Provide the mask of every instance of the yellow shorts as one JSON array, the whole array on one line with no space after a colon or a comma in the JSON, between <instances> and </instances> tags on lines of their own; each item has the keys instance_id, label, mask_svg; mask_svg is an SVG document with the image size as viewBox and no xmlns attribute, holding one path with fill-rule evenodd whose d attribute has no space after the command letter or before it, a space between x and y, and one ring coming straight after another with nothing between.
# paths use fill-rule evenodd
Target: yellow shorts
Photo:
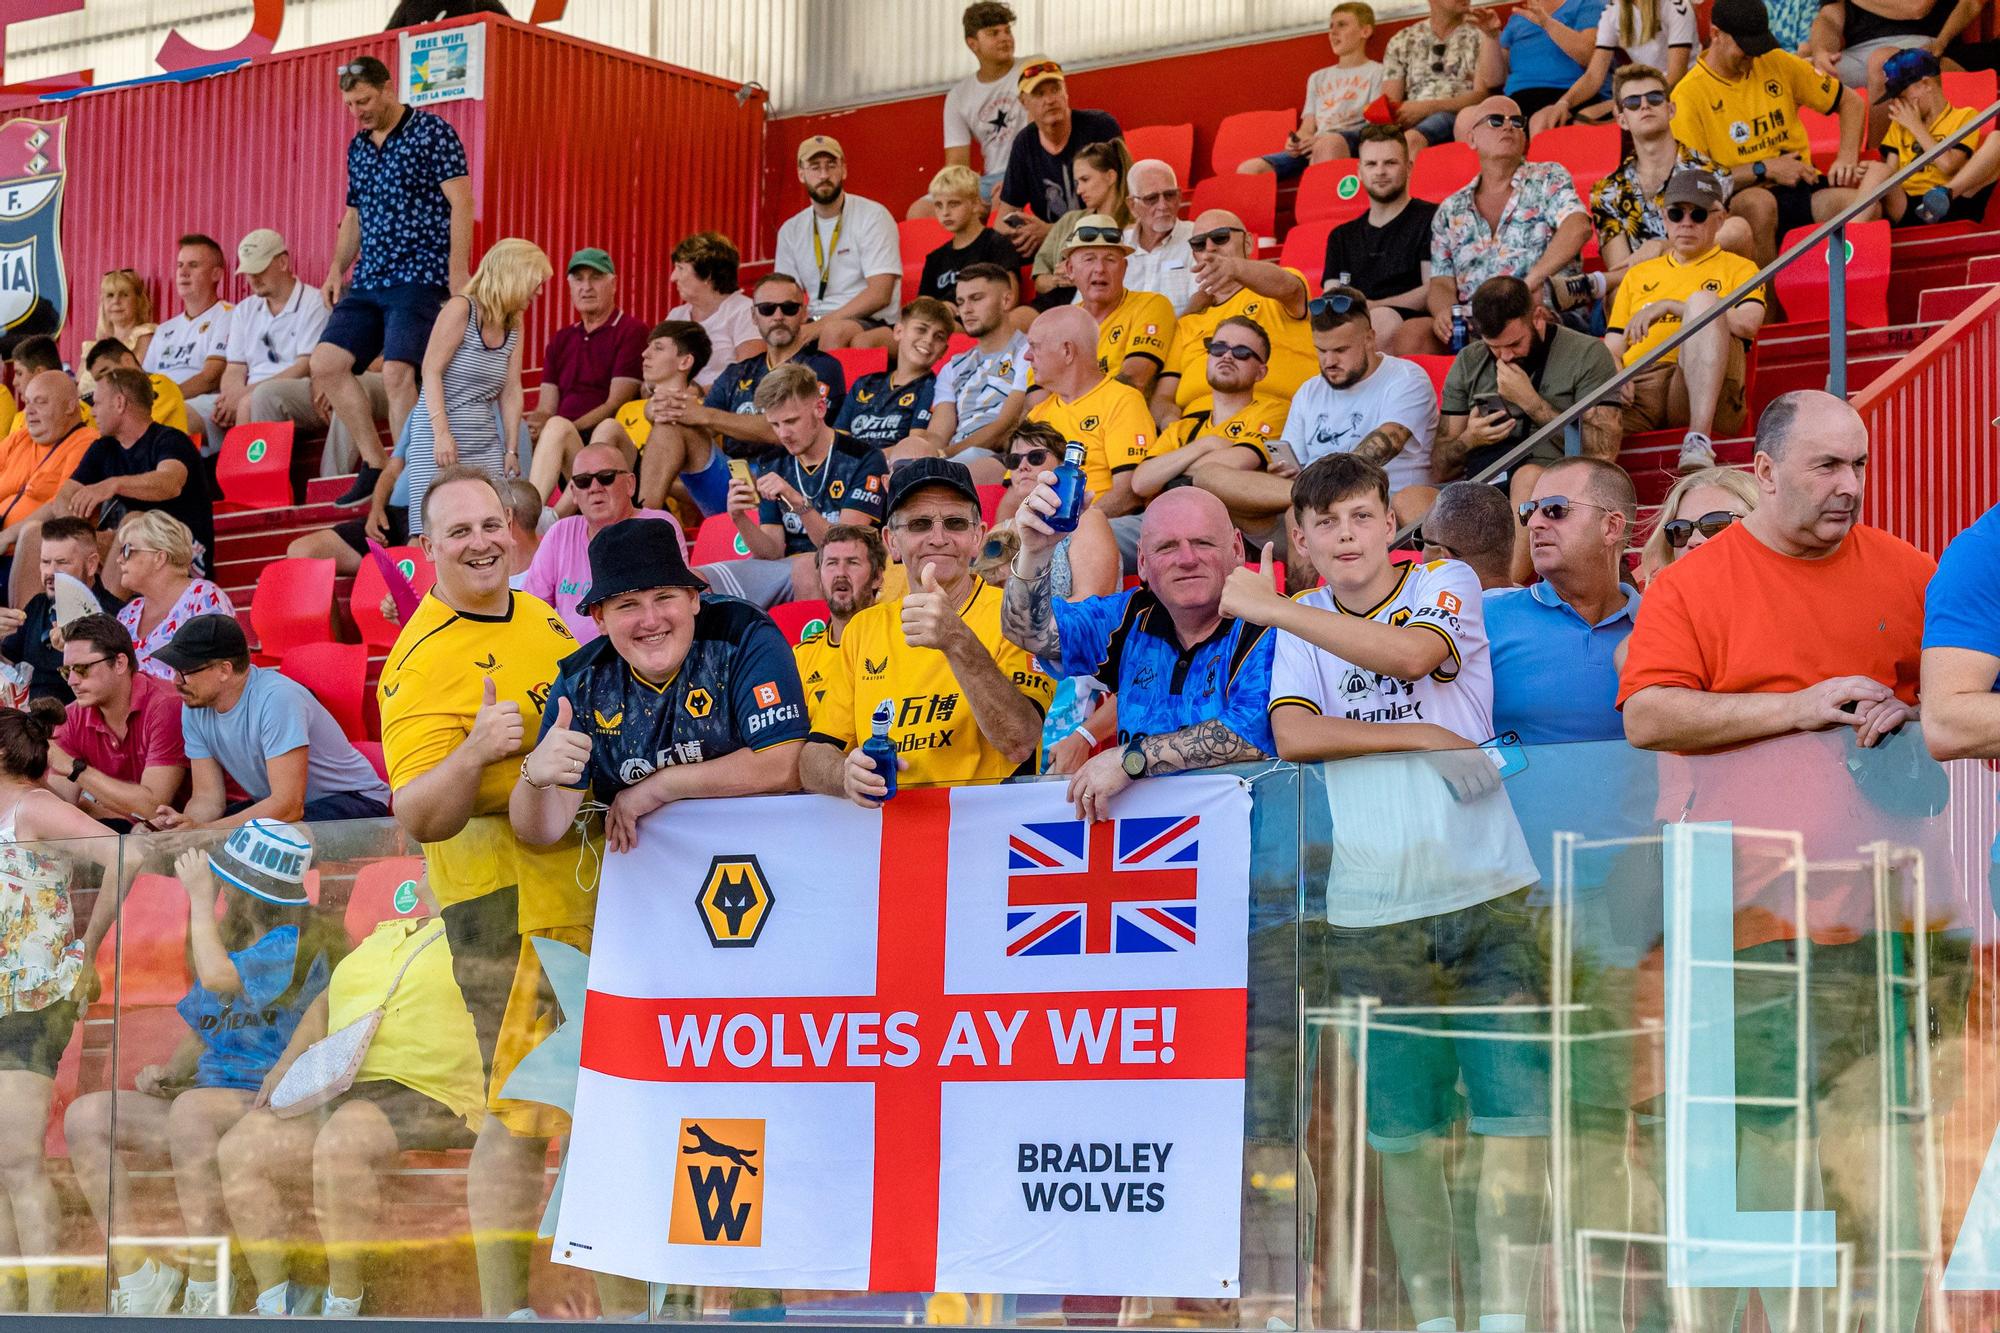
<instances>
[{"instance_id":1,"label":"yellow shorts","mask_svg":"<svg viewBox=\"0 0 2000 1333\"><path fill-rule=\"evenodd\" d=\"M537 936L571 946L587 955L591 951L593 931L588 926L552 927L523 933L520 952L496 1045L488 1097L488 1109L512 1132L520 1137L553 1138L569 1132L569 1116L562 1110L540 1103L503 1098L496 1095L525 1056L555 1031L559 1015L552 987L544 974L532 942ZM566 1015L572 1021L581 1021L582 1014Z\"/></svg>"}]
</instances>

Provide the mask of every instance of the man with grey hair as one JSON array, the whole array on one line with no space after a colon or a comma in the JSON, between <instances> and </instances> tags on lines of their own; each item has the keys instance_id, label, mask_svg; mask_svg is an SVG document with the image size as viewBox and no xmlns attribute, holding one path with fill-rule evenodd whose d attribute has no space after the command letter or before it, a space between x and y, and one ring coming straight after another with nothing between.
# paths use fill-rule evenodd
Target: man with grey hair
<instances>
[{"instance_id":1,"label":"man with grey hair","mask_svg":"<svg viewBox=\"0 0 2000 1333\"><path fill-rule=\"evenodd\" d=\"M1187 313L1194 294L1193 258L1190 240L1194 223L1179 216L1183 194L1173 168L1163 160L1150 158L1135 162L1126 175L1128 198L1135 222L1124 231L1124 241L1136 248L1127 258L1125 285L1129 290L1159 293L1171 301L1176 318Z\"/></svg>"},{"instance_id":2,"label":"man with grey hair","mask_svg":"<svg viewBox=\"0 0 2000 1333\"><path fill-rule=\"evenodd\" d=\"M1456 559L1472 567L1484 591L1516 588L1510 569L1515 540L1515 523L1505 494L1494 486L1475 481L1455 481L1441 488L1430 510L1423 516L1420 532L1425 560Z\"/></svg>"}]
</instances>

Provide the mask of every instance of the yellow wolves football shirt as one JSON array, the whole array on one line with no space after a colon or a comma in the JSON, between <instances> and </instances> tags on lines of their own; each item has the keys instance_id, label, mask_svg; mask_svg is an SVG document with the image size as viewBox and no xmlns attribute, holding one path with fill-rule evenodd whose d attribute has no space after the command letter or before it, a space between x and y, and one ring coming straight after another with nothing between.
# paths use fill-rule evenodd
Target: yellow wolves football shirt
<instances>
[{"instance_id":1,"label":"yellow wolves football shirt","mask_svg":"<svg viewBox=\"0 0 2000 1333\"><path fill-rule=\"evenodd\" d=\"M483 698L483 681L493 679L499 701L513 700L522 710L525 744L531 744L560 661L578 645L555 611L536 597L514 591L507 614L489 617L456 612L433 592L424 597L389 653L378 688L385 762L392 788L399 789L434 768L467 738ZM457 836L423 846L432 887L442 905L475 898L509 885L518 885L520 930L591 924L595 900L576 884L580 848L573 832L550 847L529 847L515 839L507 815L508 800L520 770L520 753L485 766L471 818Z\"/></svg>"},{"instance_id":2,"label":"yellow wolves football shirt","mask_svg":"<svg viewBox=\"0 0 2000 1333\"><path fill-rule=\"evenodd\" d=\"M1208 408L1212 397L1207 380L1205 343L1224 319L1239 316L1251 319L1263 329L1272 343L1267 374L1257 390L1288 400L1301 384L1319 372L1308 317L1293 318L1281 302L1244 288L1223 302L1179 319L1174 361L1168 364L1168 372L1180 375L1175 401L1184 413ZM1284 271L1298 278L1302 292L1311 293L1300 271L1289 268Z\"/></svg>"},{"instance_id":3,"label":"yellow wolves football shirt","mask_svg":"<svg viewBox=\"0 0 2000 1333\"><path fill-rule=\"evenodd\" d=\"M1259 392L1242 410L1223 422L1216 423L1209 410L1194 411L1167 426L1146 453L1148 459L1164 455L1205 435L1217 435L1236 444L1254 450L1266 465L1270 460L1270 441L1281 438L1289 411L1289 402L1283 398Z\"/></svg>"},{"instance_id":4,"label":"yellow wolves football shirt","mask_svg":"<svg viewBox=\"0 0 2000 1333\"><path fill-rule=\"evenodd\" d=\"M642 397L628 402L619 408L614 418L637 449L643 450L650 438L651 422L644 414L649 399Z\"/></svg>"},{"instance_id":5,"label":"yellow wolves football shirt","mask_svg":"<svg viewBox=\"0 0 2000 1333\"><path fill-rule=\"evenodd\" d=\"M1109 491L1115 474L1134 468L1145 458L1154 434L1154 423L1144 397L1132 387L1108 376L1074 400L1066 402L1052 392L1029 412L1029 419L1048 423L1062 433L1066 440L1080 440L1086 444L1085 474L1093 498Z\"/></svg>"},{"instance_id":6,"label":"yellow wolves football shirt","mask_svg":"<svg viewBox=\"0 0 2000 1333\"><path fill-rule=\"evenodd\" d=\"M1689 147L1704 152L1724 171L1786 153L1810 160L1808 133L1798 114L1801 106L1820 112L1832 111L1842 93L1839 78L1822 74L1807 61L1785 50L1773 50L1752 60L1744 76L1730 81L1715 72L1704 60L1697 60L1671 94L1674 107L1672 126L1675 137Z\"/></svg>"},{"instance_id":7,"label":"yellow wolves football shirt","mask_svg":"<svg viewBox=\"0 0 2000 1333\"><path fill-rule=\"evenodd\" d=\"M1152 360L1164 370L1174 363L1176 320L1171 302L1160 293L1128 290L1123 300L1100 325L1097 352L1098 367L1107 375L1117 375L1127 357L1139 356Z\"/></svg>"},{"instance_id":8,"label":"yellow wolves football shirt","mask_svg":"<svg viewBox=\"0 0 2000 1333\"><path fill-rule=\"evenodd\" d=\"M792 649L808 704L809 722L817 724L829 677L839 670L840 645L832 642L829 628L821 627L811 631Z\"/></svg>"},{"instance_id":9,"label":"yellow wolves football shirt","mask_svg":"<svg viewBox=\"0 0 2000 1333\"><path fill-rule=\"evenodd\" d=\"M1899 165L1912 161L1922 153L1912 134L1901 125L1892 121L1882 136L1880 150L1885 159L1893 152ZM1979 113L1977 108L1949 106L1927 127L1934 140L1943 141ZM1948 185L1949 177L1934 164L1916 173L1904 182L1901 188L1910 198L1920 198L1932 188ZM1976 129L1961 144L1968 151L1975 150L1984 134Z\"/></svg>"},{"instance_id":10,"label":"yellow wolves football shirt","mask_svg":"<svg viewBox=\"0 0 2000 1333\"><path fill-rule=\"evenodd\" d=\"M943 652L909 646L902 633L902 597L861 611L848 623L822 702L812 712L813 736L850 748L871 733L871 716L883 699L891 699L896 713L891 735L907 765L898 779L905 785L936 785L999 780L1034 771L1034 760L1015 765L987 742ZM1000 625L1002 590L977 580L960 614L1005 675L1045 714L1053 694L1053 681L1039 670L1031 656L1003 636Z\"/></svg>"},{"instance_id":11,"label":"yellow wolves football shirt","mask_svg":"<svg viewBox=\"0 0 2000 1333\"><path fill-rule=\"evenodd\" d=\"M1607 324L1609 331L1623 331L1631 317L1646 306L1662 300L1683 301L1703 289L1721 296L1733 291L1758 272L1756 264L1717 246L1691 261L1683 261L1672 252L1631 266L1616 292ZM1653 347L1678 331L1682 320L1664 316L1650 323L1643 338L1628 345L1623 362L1629 366ZM1763 290L1760 286L1743 299L1763 301ZM1677 351L1664 358L1668 363L1677 359Z\"/></svg>"}]
</instances>

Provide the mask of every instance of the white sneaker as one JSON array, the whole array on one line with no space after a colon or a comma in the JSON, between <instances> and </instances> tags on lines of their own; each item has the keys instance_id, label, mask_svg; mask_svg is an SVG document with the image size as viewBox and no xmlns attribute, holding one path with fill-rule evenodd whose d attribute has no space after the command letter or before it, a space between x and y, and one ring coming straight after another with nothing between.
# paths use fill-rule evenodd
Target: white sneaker
<instances>
[{"instance_id":1,"label":"white sneaker","mask_svg":"<svg viewBox=\"0 0 2000 1333\"><path fill-rule=\"evenodd\" d=\"M188 1281L186 1285L185 1295L181 1309L183 1314L201 1316L214 1316L220 1314L218 1283L213 1281L205 1282Z\"/></svg>"},{"instance_id":2,"label":"white sneaker","mask_svg":"<svg viewBox=\"0 0 2000 1333\"><path fill-rule=\"evenodd\" d=\"M353 1318L359 1315L364 1296L356 1296L351 1298L338 1296L328 1290L324 1295L320 1313L327 1318Z\"/></svg>"},{"instance_id":3,"label":"white sneaker","mask_svg":"<svg viewBox=\"0 0 2000 1333\"><path fill-rule=\"evenodd\" d=\"M180 1295L185 1276L179 1269L148 1260L138 1272L119 1280L114 1286L111 1296L111 1312L138 1315L163 1315L171 1312L176 1298Z\"/></svg>"},{"instance_id":4,"label":"white sneaker","mask_svg":"<svg viewBox=\"0 0 2000 1333\"><path fill-rule=\"evenodd\" d=\"M1703 433L1690 430L1684 436L1677 465L1680 472L1688 473L1716 466L1716 457L1712 440Z\"/></svg>"}]
</instances>

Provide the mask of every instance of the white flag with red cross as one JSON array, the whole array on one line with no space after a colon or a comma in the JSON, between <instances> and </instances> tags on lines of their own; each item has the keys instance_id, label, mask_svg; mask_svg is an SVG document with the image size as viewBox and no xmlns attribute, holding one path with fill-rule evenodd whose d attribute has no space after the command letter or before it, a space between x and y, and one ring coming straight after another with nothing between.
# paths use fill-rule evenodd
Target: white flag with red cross
<instances>
[{"instance_id":1,"label":"white flag with red cross","mask_svg":"<svg viewBox=\"0 0 2000 1333\"><path fill-rule=\"evenodd\" d=\"M1060 783L902 792L879 811L812 796L684 803L644 822L636 851L607 859L600 892L575 1113L553 1253L573 1265L664 1283L856 1290L1234 1296L1238 1286L1250 834L1248 786L1229 775L1188 775L1139 783L1116 799L1112 821L1078 822Z\"/></svg>"}]
</instances>

